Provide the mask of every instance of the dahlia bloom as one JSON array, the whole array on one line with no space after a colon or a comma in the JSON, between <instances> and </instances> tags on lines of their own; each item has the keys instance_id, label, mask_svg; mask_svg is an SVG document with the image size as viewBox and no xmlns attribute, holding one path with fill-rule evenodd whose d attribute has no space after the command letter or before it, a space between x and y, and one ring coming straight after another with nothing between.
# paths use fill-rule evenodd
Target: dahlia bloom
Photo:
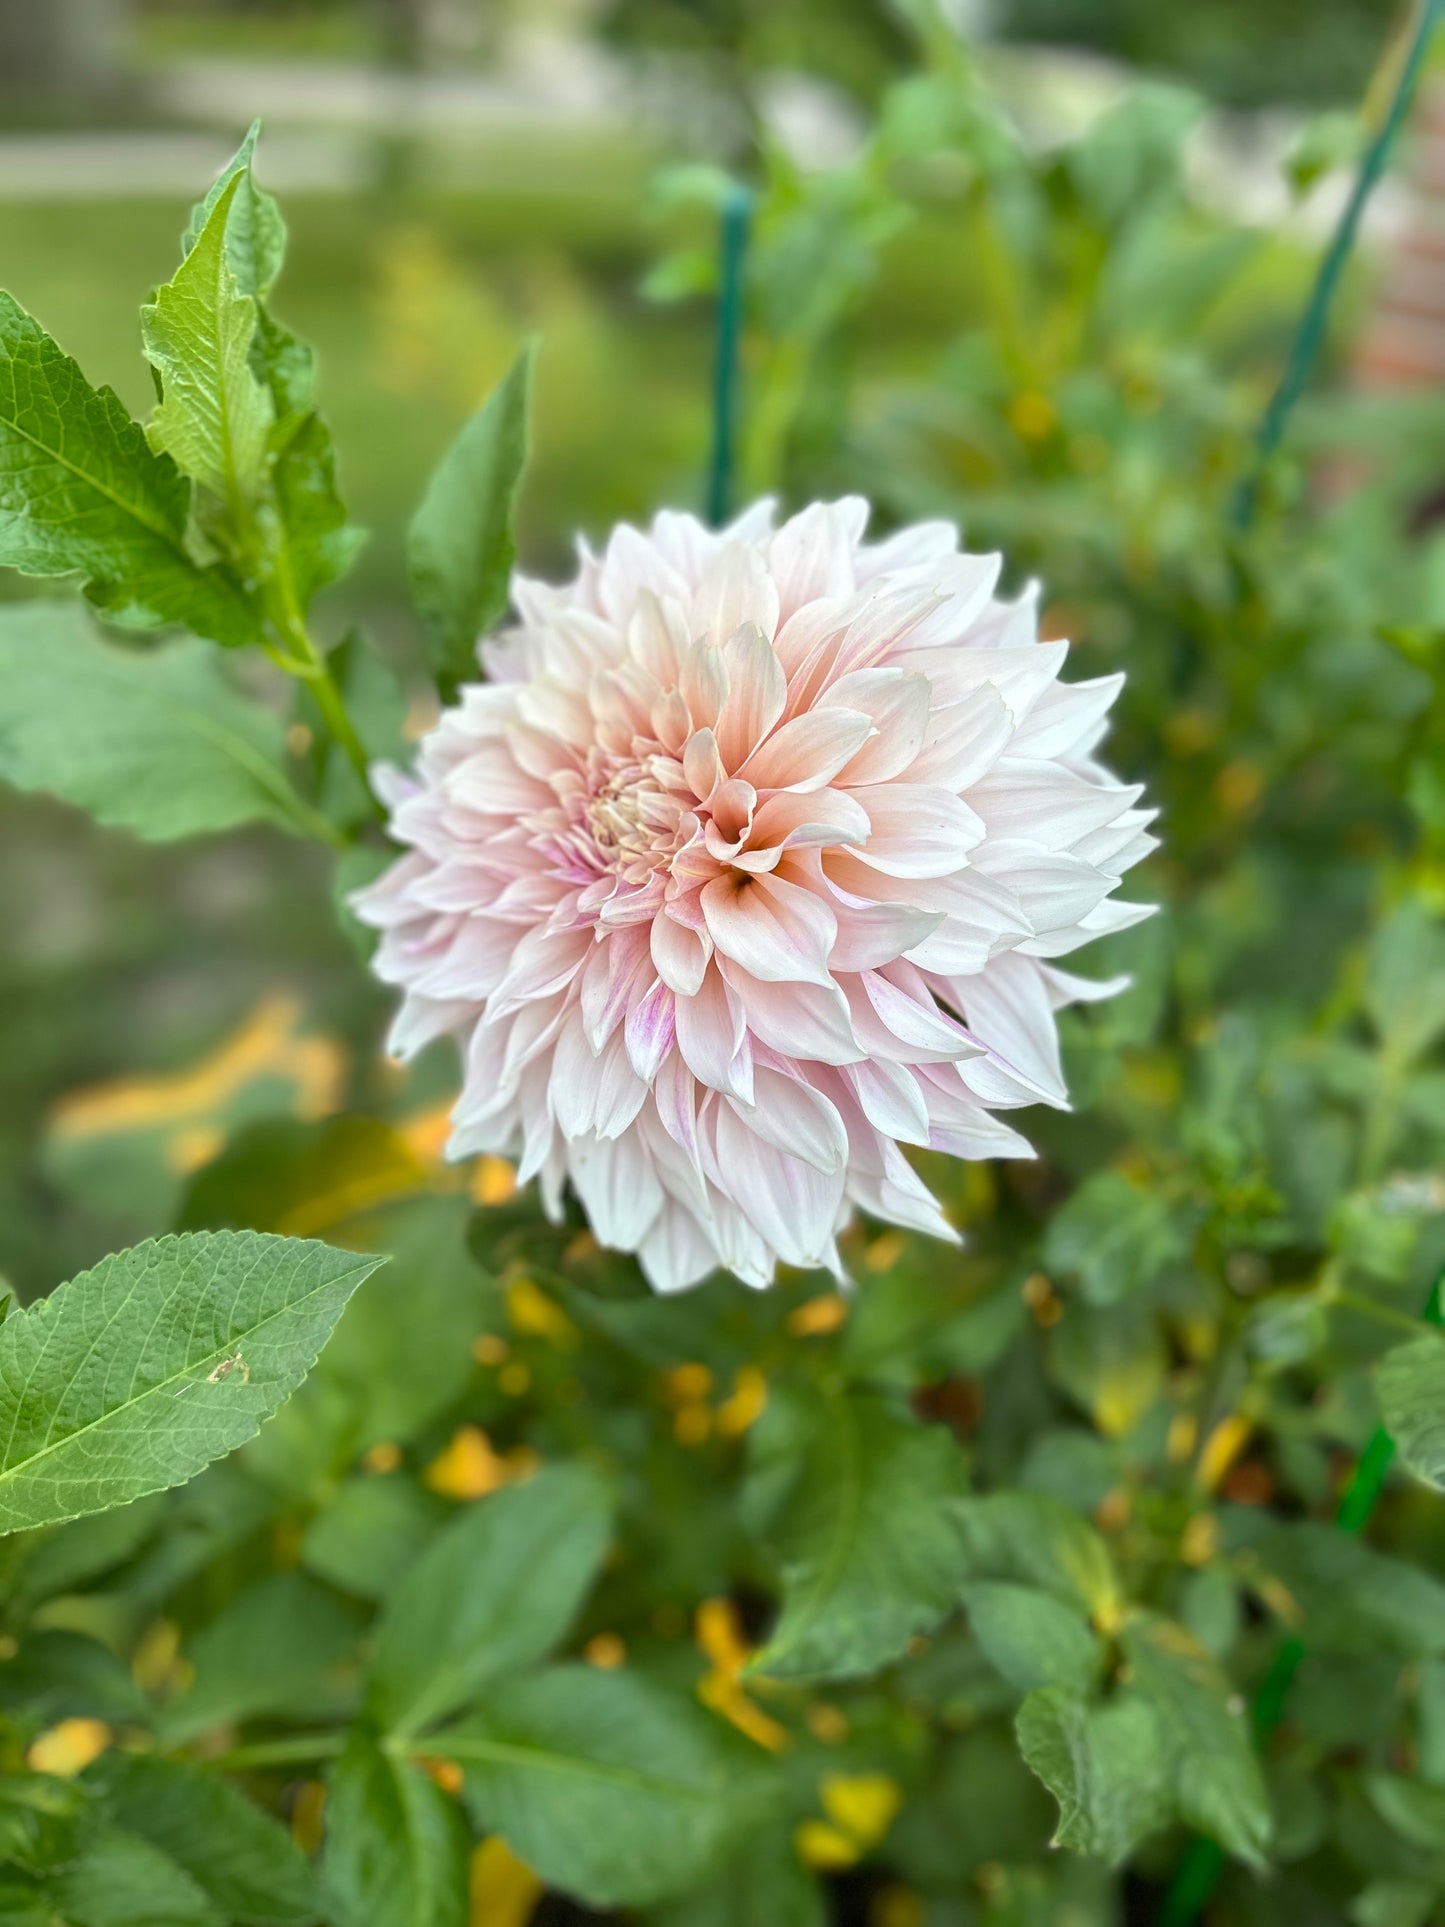
<instances>
[{"instance_id":1,"label":"dahlia bloom","mask_svg":"<svg viewBox=\"0 0 1445 1927\"><path fill-rule=\"evenodd\" d=\"M1053 1012L1122 987L1074 978L1053 961L1148 912L1109 898L1125 870L1153 847L1137 786L1123 785L1092 756L1123 677L1060 683L1067 644L1039 642L1034 597L995 601L999 557L961 554L951 526L931 522L867 545L865 501L814 505L775 529L769 503L717 533L685 514L660 513L646 534L624 524L563 589L515 577L516 625L480 646L489 682L468 687L421 744L414 777L380 773L393 836L409 850L355 905L382 934L374 968L405 993L389 1044L404 1057L446 1032L457 1036L466 1068L448 1153L512 1155L555 1215L570 1180L603 1244L635 1253L657 1290L683 1289L719 1266L766 1286L777 1262L840 1269L835 1238L855 1210L948 1239L956 1235L899 1146L925 1146L963 1158L1031 1156L1027 1143L993 1113L1038 1102L1066 1107Z\"/></svg>"}]
</instances>

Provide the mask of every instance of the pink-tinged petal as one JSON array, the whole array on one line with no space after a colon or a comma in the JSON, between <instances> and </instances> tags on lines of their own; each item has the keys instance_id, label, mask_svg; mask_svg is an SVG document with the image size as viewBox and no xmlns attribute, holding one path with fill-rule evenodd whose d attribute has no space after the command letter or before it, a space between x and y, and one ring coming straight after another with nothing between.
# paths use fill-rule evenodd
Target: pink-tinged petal
<instances>
[{"instance_id":1,"label":"pink-tinged petal","mask_svg":"<svg viewBox=\"0 0 1445 1927\"><path fill-rule=\"evenodd\" d=\"M786 681L771 642L755 624L749 622L738 629L723 647L729 691L718 718L716 733L723 762L729 771L736 771L773 728L783 713L787 692Z\"/></svg>"},{"instance_id":2,"label":"pink-tinged petal","mask_svg":"<svg viewBox=\"0 0 1445 1927\"><path fill-rule=\"evenodd\" d=\"M870 837L854 858L859 864L903 878L946 876L963 867L971 850L983 839L984 827L977 814L959 797L933 786L898 783L857 788L850 792L870 816Z\"/></svg>"},{"instance_id":3,"label":"pink-tinged petal","mask_svg":"<svg viewBox=\"0 0 1445 1927\"><path fill-rule=\"evenodd\" d=\"M769 569L778 590L781 615L785 621L799 608L819 598L845 596L854 589L854 552L868 513L867 503L856 497L841 502L813 504L782 525L769 544L767 555Z\"/></svg>"},{"instance_id":4,"label":"pink-tinged petal","mask_svg":"<svg viewBox=\"0 0 1445 1927\"><path fill-rule=\"evenodd\" d=\"M885 665L913 667L901 660L918 625L938 606L939 595L930 588L913 583L893 584L851 598L847 606L848 620L841 632L825 635L802 665L789 671L789 714L832 702L831 686L847 674Z\"/></svg>"},{"instance_id":5,"label":"pink-tinged petal","mask_svg":"<svg viewBox=\"0 0 1445 1927\"><path fill-rule=\"evenodd\" d=\"M1043 978L1037 964L1014 953L997 958L978 976L953 981L948 987L971 1033L985 1048L987 1063L978 1060L965 1068L964 1075L971 1088L987 1099L990 1068L996 1068L1048 1103L1067 1108L1067 1090L1062 1076L1057 1031Z\"/></svg>"},{"instance_id":6,"label":"pink-tinged petal","mask_svg":"<svg viewBox=\"0 0 1445 1927\"><path fill-rule=\"evenodd\" d=\"M580 1020L574 1017L559 1031L548 1088L552 1111L559 1127L570 1140L592 1132L606 1138L616 1138L633 1122L647 1094L647 1086L629 1060L629 1050L623 1037L617 1034L595 1055L588 1045Z\"/></svg>"},{"instance_id":7,"label":"pink-tinged petal","mask_svg":"<svg viewBox=\"0 0 1445 1927\"><path fill-rule=\"evenodd\" d=\"M757 801L756 793L751 785L735 777L719 787L710 800L710 818L704 840L710 852L720 859L733 855L748 838L753 824Z\"/></svg>"},{"instance_id":8,"label":"pink-tinged petal","mask_svg":"<svg viewBox=\"0 0 1445 1927\"><path fill-rule=\"evenodd\" d=\"M658 976L679 996L694 997L700 988L713 948L712 940L705 928L691 928L663 912L653 920L650 929L650 955Z\"/></svg>"},{"instance_id":9,"label":"pink-tinged petal","mask_svg":"<svg viewBox=\"0 0 1445 1927\"><path fill-rule=\"evenodd\" d=\"M645 1085L652 1082L675 1040L675 1003L673 991L659 979L628 1013L625 1028L625 1043L632 1069Z\"/></svg>"},{"instance_id":10,"label":"pink-tinged petal","mask_svg":"<svg viewBox=\"0 0 1445 1927\"><path fill-rule=\"evenodd\" d=\"M710 730L716 722L728 694L727 670L722 647L710 641L699 641L690 645L680 667L679 690L687 705L693 728Z\"/></svg>"},{"instance_id":11,"label":"pink-tinged petal","mask_svg":"<svg viewBox=\"0 0 1445 1927\"><path fill-rule=\"evenodd\" d=\"M839 645L857 604L857 596L849 597L823 597L805 604L792 613L780 627L774 639L775 652L789 682L789 700L792 701L792 682L814 658L830 644Z\"/></svg>"},{"instance_id":12,"label":"pink-tinged petal","mask_svg":"<svg viewBox=\"0 0 1445 1927\"><path fill-rule=\"evenodd\" d=\"M691 641L684 602L673 595L659 595L644 587L639 596L627 628L629 650L635 661L649 673L660 689L667 690L675 687L683 654Z\"/></svg>"},{"instance_id":13,"label":"pink-tinged petal","mask_svg":"<svg viewBox=\"0 0 1445 1927\"><path fill-rule=\"evenodd\" d=\"M808 1083L760 1063L755 1066L755 1102L745 1106L730 1097L726 1101L756 1137L828 1174L842 1170L847 1158L847 1135L840 1115L824 1095Z\"/></svg>"},{"instance_id":14,"label":"pink-tinged petal","mask_svg":"<svg viewBox=\"0 0 1445 1927\"><path fill-rule=\"evenodd\" d=\"M858 1062L865 1051L854 1031L849 1005L837 981L822 985L807 983L778 984L755 979L724 958L718 962L745 1016L747 1027L762 1045L800 1062L834 1065Z\"/></svg>"},{"instance_id":15,"label":"pink-tinged petal","mask_svg":"<svg viewBox=\"0 0 1445 1927\"><path fill-rule=\"evenodd\" d=\"M721 1259L716 1247L693 1214L679 1203L669 1200L664 1205L654 1225L638 1247L638 1260L653 1289L664 1296L691 1288L719 1267Z\"/></svg>"},{"instance_id":16,"label":"pink-tinged petal","mask_svg":"<svg viewBox=\"0 0 1445 1927\"><path fill-rule=\"evenodd\" d=\"M877 968L913 951L944 924L944 913L905 903L865 903L842 900L835 894L831 899L837 922L837 933L829 961L833 972L853 972Z\"/></svg>"},{"instance_id":17,"label":"pink-tinged petal","mask_svg":"<svg viewBox=\"0 0 1445 1927\"><path fill-rule=\"evenodd\" d=\"M823 708L795 717L775 731L743 764L737 773L761 792L770 789L792 790L804 793L825 788L874 731L873 719L858 710Z\"/></svg>"},{"instance_id":18,"label":"pink-tinged petal","mask_svg":"<svg viewBox=\"0 0 1445 1927\"><path fill-rule=\"evenodd\" d=\"M729 1188L739 1207L769 1248L787 1263L807 1267L826 1264L843 1198L843 1172L824 1174L800 1159L780 1153L774 1145L756 1136L733 1108L722 1105L717 1116L717 1145L719 1162L729 1175Z\"/></svg>"},{"instance_id":19,"label":"pink-tinged petal","mask_svg":"<svg viewBox=\"0 0 1445 1927\"><path fill-rule=\"evenodd\" d=\"M613 531L604 554L596 589L604 617L624 629L631 620L643 593L658 598L686 599L690 586L681 572L661 554L656 545L632 525L621 524Z\"/></svg>"},{"instance_id":20,"label":"pink-tinged petal","mask_svg":"<svg viewBox=\"0 0 1445 1927\"><path fill-rule=\"evenodd\" d=\"M854 1031L867 1056L897 1063L925 1063L931 1061L956 1061L979 1054L980 1047L955 1019L940 1007L930 993L912 997L876 969L842 979L848 998Z\"/></svg>"},{"instance_id":21,"label":"pink-tinged petal","mask_svg":"<svg viewBox=\"0 0 1445 1927\"><path fill-rule=\"evenodd\" d=\"M1085 682L1053 685L1039 698L1020 727L1013 747L1016 753L1037 759L1082 755L1091 751L1105 731L1107 714L1124 686L1124 675L1119 673Z\"/></svg>"},{"instance_id":22,"label":"pink-tinged petal","mask_svg":"<svg viewBox=\"0 0 1445 1927\"><path fill-rule=\"evenodd\" d=\"M767 849L779 852L787 848L819 848L845 845L862 846L871 828L867 814L854 798L840 791L827 789L808 792L789 791L772 793L756 810L747 847L754 853Z\"/></svg>"},{"instance_id":23,"label":"pink-tinged petal","mask_svg":"<svg viewBox=\"0 0 1445 1927\"><path fill-rule=\"evenodd\" d=\"M678 996L675 1007L676 1045L693 1076L711 1088L726 1091L751 1102L753 1087L752 1053L741 1004L733 995L716 967L709 967L695 996Z\"/></svg>"},{"instance_id":24,"label":"pink-tinged petal","mask_svg":"<svg viewBox=\"0 0 1445 1927\"><path fill-rule=\"evenodd\" d=\"M870 715L877 731L838 774L841 787L883 783L909 770L923 746L929 723L931 691L926 677L890 668L859 670L841 678L829 691L829 701Z\"/></svg>"},{"instance_id":25,"label":"pink-tinged petal","mask_svg":"<svg viewBox=\"0 0 1445 1927\"><path fill-rule=\"evenodd\" d=\"M962 794L989 771L1014 740L1014 718L998 689L987 683L963 701L931 712L922 748L908 772L910 781L933 784Z\"/></svg>"},{"instance_id":26,"label":"pink-tinged petal","mask_svg":"<svg viewBox=\"0 0 1445 1927\"><path fill-rule=\"evenodd\" d=\"M694 595L690 613L693 634L719 646L726 644L743 624L753 625L771 640L778 626L779 593L758 550L744 543L728 543L709 566Z\"/></svg>"},{"instance_id":27,"label":"pink-tinged petal","mask_svg":"<svg viewBox=\"0 0 1445 1927\"><path fill-rule=\"evenodd\" d=\"M934 571L958 554L958 529L944 520L931 520L900 530L880 543L863 547L859 551L855 563L860 583L871 581L880 576L905 571Z\"/></svg>"},{"instance_id":28,"label":"pink-tinged petal","mask_svg":"<svg viewBox=\"0 0 1445 1927\"><path fill-rule=\"evenodd\" d=\"M1143 786L1098 785L1083 779L1059 764L1034 762L1011 756L1001 758L987 777L972 787L969 798L988 828L990 837L1016 837L1030 840L1049 850L1066 850L1080 838L1115 821L1137 801Z\"/></svg>"},{"instance_id":29,"label":"pink-tinged petal","mask_svg":"<svg viewBox=\"0 0 1445 1927\"><path fill-rule=\"evenodd\" d=\"M1067 656L1068 645L1062 642L1017 648L970 647L954 651L905 651L897 660L898 666L928 675L936 707L946 707L963 702L986 686L992 686L1005 701L1016 726L1026 718L1035 702L1056 679Z\"/></svg>"},{"instance_id":30,"label":"pink-tinged petal","mask_svg":"<svg viewBox=\"0 0 1445 1927\"><path fill-rule=\"evenodd\" d=\"M569 1163L571 1176L595 1234L604 1245L623 1251L635 1250L653 1226L663 1206L663 1191L635 1133L630 1133L615 1141L583 1137L570 1146Z\"/></svg>"},{"instance_id":31,"label":"pink-tinged petal","mask_svg":"<svg viewBox=\"0 0 1445 1927\"><path fill-rule=\"evenodd\" d=\"M622 930L595 944L581 974L579 1009L584 1030L593 1052L599 1050L623 1020L630 1005L650 981L648 931L643 926Z\"/></svg>"},{"instance_id":32,"label":"pink-tinged petal","mask_svg":"<svg viewBox=\"0 0 1445 1927\"><path fill-rule=\"evenodd\" d=\"M929 1115L924 1093L913 1071L901 1064L880 1060L866 1061L850 1067L844 1073L851 1082L861 1108L871 1124L886 1136L920 1146L928 1146L930 1133Z\"/></svg>"},{"instance_id":33,"label":"pink-tinged petal","mask_svg":"<svg viewBox=\"0 0 1445 1927\"><path fill-rule=\"evenodd\" d=\"M830 981L827 960L837 927L833 913L816 893L774 875L748 877L735 873L710 883L702 892L702 909L715 946L751 975L765 981L802 981L826 984Z\"/></svg>"},{"instance_id":34,"label":"pink-tinged petal","mask_svg":"<svg viewBox=\"0 0 1445 1927\"><path fill-rule=\"evenodd\" d=\"M542 930L529 931L517 944L508 971L492 992L488 1011L495 1017L550 995L571 983L589 956L593 943L592 932L586 929L552 933Z\"/></svg>"},{"instance_id":35,"label":"pink-tinged petal","mask_svg":"<svg viewBox=\"0 0 1445 1927\"><path fill-rule=\"evenodd\" d=\"M684 748L682 763L684 775L693 795L701 803L707 803L715 790L726 778L726 773L713 730L708 726L695 731Z\"/></svg>"},{"instance_id":36,"label":"pink-tinged petal","mask_svg":"<svg viewBox=\"0 0 1445 1927\"><path fill-rule=\"evenodd\" d=\"M978 618L988 604L1002 568L1002 557L997 554L955 556L918 574L938 591L938 605L920 624L911 639L912 646L935 649L966 644Z\"/></svg>"}]
</instances>

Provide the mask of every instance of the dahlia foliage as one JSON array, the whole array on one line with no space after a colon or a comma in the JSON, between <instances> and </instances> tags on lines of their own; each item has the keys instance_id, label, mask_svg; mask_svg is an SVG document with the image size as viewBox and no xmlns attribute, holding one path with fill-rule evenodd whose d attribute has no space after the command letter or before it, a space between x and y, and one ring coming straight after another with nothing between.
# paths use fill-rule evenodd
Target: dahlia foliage
<instances>
[{"instance_id":1,"label":"dahlia foliage","mask_svg":"<svg viewBox=\"0 0 1445 1927\"><path fill-rule=\"evenodd\" d=\"M779 1262L840 1269L835 1238L854 1210L947 1238L955 1233L899 1146L924 1146L964 1158L1029 1156L1028 1144L994 1113L1038 1102L1065 1106L1054 1011L1121 987L1069 975L1055 960L1147 913L1110 897L1124 872L1153 846L1137 786L1122 784L1093 756L1122 677L1061 683L1067 644L1038 641L1035 599L995 600L1000 558L959 553L955 529L932 522L865 544L866 502L813 505L776 529L767 503L716 533L686 514L660 513L647 534L623 525L564 589L516 578L517 625L481 646L489 682L469 687L421 744L415 777L383 773L393 835L409 850L356 906L383 933L375 967L405 993L391 1047L406 1056L445 1032L459 1038L466 1071L449 1152L515 1155L555 1213L570 1179L603 1243L635 1253L658 1290L682 1289L720 1265L761 1287Z\"/></svg>"}]
</instances>

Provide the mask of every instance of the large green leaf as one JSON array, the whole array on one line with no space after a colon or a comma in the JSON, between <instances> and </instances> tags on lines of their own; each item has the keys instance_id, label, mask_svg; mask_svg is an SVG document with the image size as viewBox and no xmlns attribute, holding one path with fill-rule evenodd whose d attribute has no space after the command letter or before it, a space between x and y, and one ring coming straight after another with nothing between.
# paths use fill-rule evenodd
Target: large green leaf
<instances>
[{"instance_id":1,"label":"large green leaf","mask_svg":"<svg viewBox=\"0 0 1445 1927\"><path fill-rule=\"evenodd\" d=\"M931 1629L958 1601L958 1586L964 1574L963 1548L954 1509L965 1485L962 1457L951 1434L942 1428L920 1426L879 1395L840 1391L797 1391L774 1397L753 1433L754 1455L747 1503L756 1529L775 1548L782 1575L782 1611L771 1637L754 1662L755 1669L781 1678L838 1678L866 1674L898 1657L914 1635Z\"/></svg>"},{"instance_id":2,"label":"large green leaf","mask_svg":"<svg viewBox=\"0 0 1445 1927\"><path fill-rule=\"evenodd\" d=\"M107 1825L94 1829L75 1858L56 1875L47 1889L65 1927L226 1927L227 1917L214 1906L207 1892L186 1870L148 1841L124 1829Z\"/></svg>"},{"instance_id":3,"label":"large green leaf","mask_svg":"<svg viewBox=\"0 0 1445 1927\"><path fill-rule=\"evenodd\" d=\"M216 1618L187 1643L186 1656L193 1676L187 1692L164 1707L160 1722L167 1742L180 1743L207 1731L264 1716L301 1718L326 1716L338 1710L339 1670L353 1653L361 1620L360 1610L301 1573L273 1572L233 1596Z\"/></svg>"},{"instance_id":4,"label":"large green leaf","mask_svg":"<svg viewBox=\"0 0 1445 1927\"><path fill-rule=\"evenodd\" d=\"M1376 1369L1376 1385L1384 1420L1405 1465L1418 1477L1445 1490L1445 1335L1431 1331L1389 1351Z\"/></svg>"},{"instance_id":5,"label":"large green leaf","mask_svg":"<svg viewBox=\"0 0 1445 1927\"><path fill-rule=\"evenodd\" d=\"M610 1537L610 1498L601 1478L582 1466L547 1469L526 1484L502 1490L473 1505L432 1542L391 1595L379 1627L369 1690L375 1715L394 1733L411 1734L475 1702L489 1684L545 1657L566 1633L604 1558Z\"/></svg>"},{"instance_id":6,"label":"large green leaf","mask_svg":"<svg viewBox=\"0 0 1445 1927\"><path fill-rule=\"evenodd\" d=\"M285 1828L213 1772L158 1757L111 1751L87 1774L85 1783L100 1795L109 1819L164 1853L190 1876L228 1921L308 1924L318 1913L313 1871Z\"/></svg>"},{"instance_id":7,"label":"large green leaf","mask_svg":"<svg viewBox=\"0 0 1445 1927\"><path fill-rule=\"evenodd\" d=\"M467 1919L468 1835L459 1810L420 1769L381 1748L359 1728L329 1776L323 1878L335 1927L463 1927Z\"/></svg>"},{"instance_id":8,"label":"large green leaf","mask_svg":"<svg viewBox=\"0 0 1445 1927\"><path fill-rule=\"evenodd\" d=\"M968 1578L972 1580L1011 1582L1039 1589L1092 1615L1111 1615L1120 1603L1119 1587L1108 1548L1096 1529L1057 1499L1030 1492L1003 1492L965 1500L958 1508Z\"/></svg>"},{"instance_id":9,"label":"large green leaf","mask_svg":"<svg viewBox=\"0 0 1445 1927\"><path fill-rule=\"evenodd\" d=\"M1052 1217L1043 1243L1044 1263L1057 1273L1077 1277L1085 1298L1094 1305L1111 1305L1148 1285L1165 1265L1180 1257L1188 1247L1184 1232L1165 1198L1106 1168L1087 1179Z\"/></svg>"},{"instance_id":10,"label":"large green leaf","mask_svg":"<svg viewBox=\"0 0 1445 1927\"><path fill-rule=\"evenodd\" d=\"M217 199L195 243L176 274L141 311L145 352L161 383L162 399L146 431L152 447L170 455L180 469L224 506L227 534L238 542L250 529L250 513L265 478L268 433L274 411L270 392L258 382L249 361L256 328L255 298L241 291L228 259L227 221L247 174L237 171Z\"/></svg>"},{"instance_id":11,"label":"large green leaf","mask_svg":"<svg viewBox=\"0 0 1445 1927\"><path fill-rule=\"evenodd\" d=\"M1157 1713L1172 1750L1175 1797L1180 1817L1234 1855L1256 1866L1262 1865L1273 1827L1270 1808L1243 1701L1210 1654L1175 1622L1143 1616L1122 1629L1121 1645L1132 1674L1132 1689Z\"/></svg>"},{"instance_id":12,"label":"large green leaf","mask_svg":"<svg viewBox=\"0 0 1445 1927\"><path fill-rule=\"evenodd\" d=\"M91 601L115 620L134 624L177 623L219 642L233 645L254 641L260 634L259 620L238 587L220 569L195 565L186 546L191 487L169 458L152 450L111 389L92 389L77 365L9 295L0 291L0 564L39 576L83 574Z\"/></svg>"},{"instance_id":13,"label":"large green leaf","mask_svg":"<svg viewBox=\"0 0 1445 1927\"><path fill-rule=\"evenodd\" d=\"M1137 1844L1170 1819L1168 1740L1155 1709L1139 1698L1127 1697L1108 1705L1093 1704L1061 1687L1048 1687L1031 1692L1018 1713L1017 1734L1023 1758L1059 1801L1060 1813L1055 1842L1101 1858L1113 1866L1121 1862Z\"/></svg>"},{"instance_id":14,"label":"large green leaf","mask_svg":"<svg viewBox=\"0 0 1445 1927\"><path fill-rule=\"evenodd\" d=\"M1086 1693L1100 1674L1102 1655L1099 1642L1080 1610L1042 1590L1010 1583L986 1581L967 1584L962 1590L972 1630L992 1665L1011 1684L1023 1692L1042 1686L1057 1686Z\"/></svg>"},{"instance_id":15,"label":"large green leaf","mask_svg":"<svg viewBox=\"0 0 1445 1927\"><path fill-rule=\"evenodd\" d=\"M642 1904L670 1897L701 1881L758 1823L772 1783L755 1752L691 1701L630 1672L564 1665L495 1686L484 1713L436 1738L433 1749L455 1760L465 1771L465 1798L481 1828L501 1834L520 1858L551 1884L597 1907Z\"/></svg>"},{"instance_id":16,"label":"large green leaf","mask_svg":"<svg viewBox=\"0 0 1445 1927\"><path fill-rule=\"evenodd\" d=\"M249 1437L306 1374L356 1285L383 1261L312 1242L251 1233L203 1233L155 1239L106 1259L0 1326L0 1530L11 1531L98 1510L183 1481Z\"/></svg>"},{"instance_id":17,"label":"large green leaf","mask_svg":"<svg viewBox=\"0 0 1445 1927\"><path fill-rule=\"evenodd\" d=\"M528 449L528 420L534 347L530 342L480 411L467 422L436 469L410 528L408 552L413 597L431 646L433 660L445 693L479 674L474 645L507 608L509 575L515 558L513 516Z\"/></svg>"},{"instance_id":18,"label":"large green leaf","mask_svg":"<svg viewBox=\"0 0 1445 1927\"><path fill-rule=\"evenodd\" d=\"M0 610L0 778L22 789L46 791L86 810L103 824L127 828L154 842L221 830L249 821L267 820L299 833L331 833L298 796L282 770L283 732L278 718L231 689L212 650L184 640L151 653L128 652L99 641L79 606L45 600Z\"/></svg>"}]
</instances>

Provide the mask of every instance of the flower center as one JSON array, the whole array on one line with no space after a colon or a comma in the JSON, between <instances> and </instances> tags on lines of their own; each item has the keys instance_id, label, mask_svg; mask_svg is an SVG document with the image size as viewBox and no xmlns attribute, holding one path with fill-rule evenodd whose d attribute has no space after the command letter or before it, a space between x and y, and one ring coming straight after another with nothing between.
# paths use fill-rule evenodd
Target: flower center
<instances>
[{"instance_id":1,"label":"flower center","mask_svg":"<svg viewBox=\"0 0 1445 1927\"><path fill-rule=\"evenodd\" d=\"M652 772L634 763L615 769L586 805L586 820L595 848L605 864L631 880L642 881L654 869L666 864L679 847L682 811L678 798L667 791Z\"/></svg>"}]
</instances>

